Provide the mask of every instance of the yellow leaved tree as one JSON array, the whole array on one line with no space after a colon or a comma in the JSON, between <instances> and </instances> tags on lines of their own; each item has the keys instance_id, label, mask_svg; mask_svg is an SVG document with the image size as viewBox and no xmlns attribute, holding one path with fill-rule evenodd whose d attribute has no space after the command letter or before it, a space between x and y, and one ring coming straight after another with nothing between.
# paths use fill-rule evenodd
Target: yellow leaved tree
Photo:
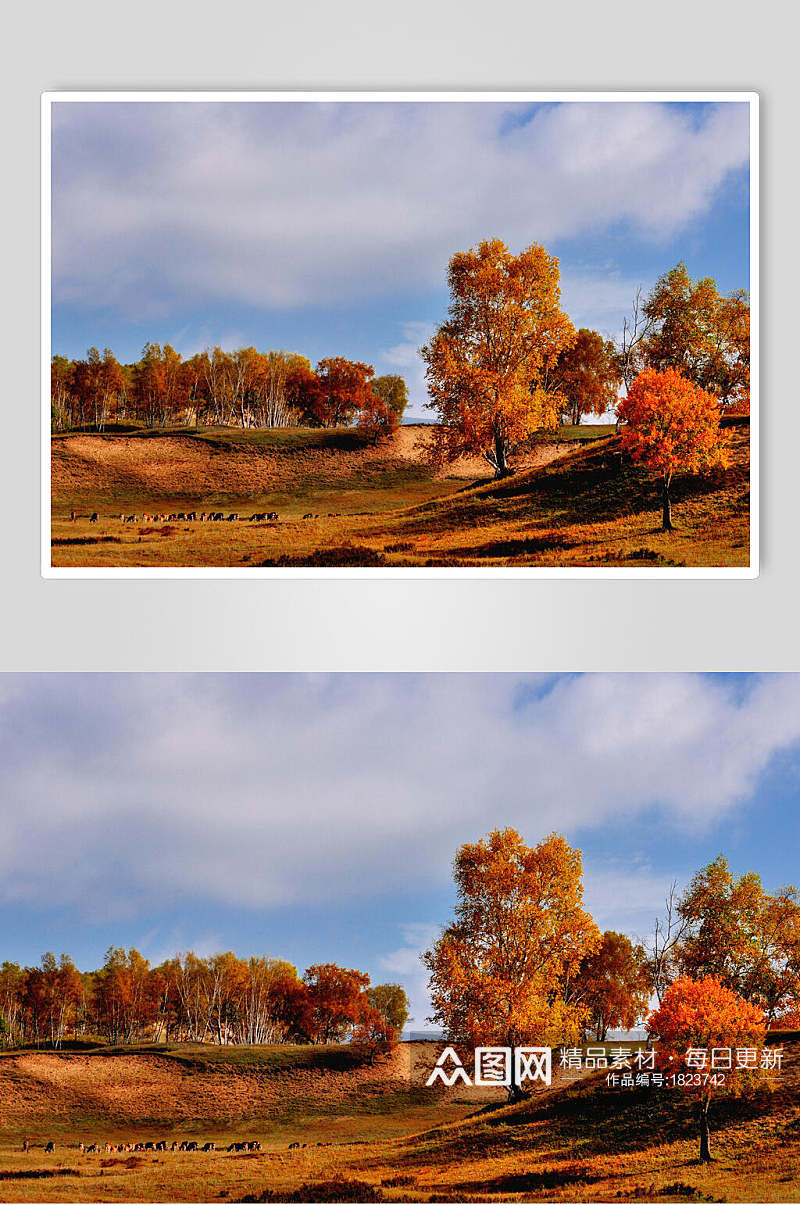
<instances>
[{"instance_id":1,"label":"yellow leaved tree","mask_svg":"<svg viewBox=\"0 0 800 1205\"><path fill-rule=\"evenodd\" d=\"M429 970L434 1021L440 1024L451 1040L477 1045L503 1046L573 1044L580 1042L587 1008L573 991L583 959L598 948L602 938L590 914L583 907L581 852L569 846L562 836L553 833L533 848L526 845L517 831L507 828L460 848L453 863L458 897L454 921L422 958ZM522 1093L513 1078L508 1092L514 1099Z\"/></svg>"},{"instance_id":2,"label":"yellow leaved tree","mask_svg":"<svg viewBox=\"0 0 800 1205\"><path fill-rule=\"evenodd\" d=\"M509 458L516 446L539 429L557 426L562 398L546 389L544 382L562 350L572 345L576 335L571 321L560 307L559 262L536 243L515 256L500 239L492 239L450 258L448 280L451 296L448 318L420 351L425 363L431 410L437 411L439 422L433 438L433 458L445 461L466 453L481 453L492 466L498 478L512 473Z\"/></svg>"}]
</instances>

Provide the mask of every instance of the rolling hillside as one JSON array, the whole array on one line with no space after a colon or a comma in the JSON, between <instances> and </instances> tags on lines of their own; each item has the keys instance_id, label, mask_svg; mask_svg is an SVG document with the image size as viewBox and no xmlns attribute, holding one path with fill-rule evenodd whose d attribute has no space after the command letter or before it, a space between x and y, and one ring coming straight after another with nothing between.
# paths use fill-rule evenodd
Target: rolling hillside
<instances>
[{"instance_id":1,"label":"rolling hillside","mask_svg":"<svg viewBox=\"0 0 800 1205\"><path fill-rule=\"evenodd\" d=\"M674 533L661 532L658 483L622 453L619 439L604 428L578 428L557 440L538 443L511 478L493 482L480 461L464 461L438 473L424 457L425 428L402 428L393 443L371 447L356 430L112 435L72 435L53 439L53 564L66 566L355 567L622 567L746 566L749 562L749 420L738 420L729 429L730 465L705 476L676 476L673 485ZM201 507L232 513L233 523L200 523ZM276 522L244 522L257 511L277 512ZM122 524L119 513L134 512Z\"/></svg>"}]
</instances>

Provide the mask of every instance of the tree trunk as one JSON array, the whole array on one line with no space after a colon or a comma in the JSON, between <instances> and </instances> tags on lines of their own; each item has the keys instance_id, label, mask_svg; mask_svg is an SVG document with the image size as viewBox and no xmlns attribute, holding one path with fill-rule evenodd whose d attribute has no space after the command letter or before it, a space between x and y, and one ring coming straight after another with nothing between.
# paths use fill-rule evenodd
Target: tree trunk
<instances>
[{"instance_id":1,"label":"tree trunk","mask_svg":"<svg viewBox=\"0 0 800 1205\"><path fill-rule=\"evenodd\" d=\"M671 504L670 493L671 473L664 476L662 484L662 530L667 531L674 531L671 516Z\"/></svg>"},{"instance_id":2,"label":"tree trunk","mask_svg":"<svg viewBox=\"0 0 800 1205\"><path fill-rule=\"evenodd\" d=\"M700 1153L699 1157L701 1162L712 1162L712 1157L710 1151L708 1120L709 1101L705 1100L700 1102Z\"/></svg>"},{"instance_id":3,"label":"tree trunk","mask_svg":"<svg viewBox=\"0 0 800 1205\"><path fill-rule=\"evenodd\" d=\"M507 477L513 475L513 471L508 462L508 451L506 442L502 433L496 431L494 442L494 457L496 477L501 478Z\"/></svg>"}]
</instances>

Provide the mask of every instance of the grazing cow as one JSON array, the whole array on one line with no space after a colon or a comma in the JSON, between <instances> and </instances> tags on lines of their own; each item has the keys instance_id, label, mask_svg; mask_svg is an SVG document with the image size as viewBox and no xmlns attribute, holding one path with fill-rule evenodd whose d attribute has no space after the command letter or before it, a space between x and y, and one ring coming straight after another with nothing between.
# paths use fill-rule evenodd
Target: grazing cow
<instances>
[{"instance_id":1,"label":"grazing cow","mask_svg":"<svg viewBox=\"0 0 800 1205\"><path fill-rule=\"evenodd\" d=\"M232 1142L227 1149L228 1149L228 1152L235 1151L243 1151L247 1150L247 1142Z\"/></svg>"},{"instance_id":2,"label":"grazing cow","mask_svg":"<svg viewBox=\"0 0 800 1205\"><path fill-rule=\"evenodd\" d=\"M73 510L71 510L70 515L70 521L75 523L76 519L76 512Z\"/></svg>"},{"instance_id":3,"label":"grazing cow","mask_svg":"<svg viewBox=\"0 0 800 1205\"><path fill-rule=\"evenodd\" d=\"M187 514L184 512L179 512L177 515L177 520L184 520L184 522L187 518Z\"/></svg>"},{"instance_id":4,"label":"grazing cow","mask_svg":"<svg viewBox=\"0 0 800 1205\"><path fill-rule=\"evenodd\" d=\"M303 518L304 520L313 518L313 513L309 512L305 514L304 513Z\"/></svg>"},{"instance_id":5,"label":"grazing cow","mask_svg":"<svg viewBox=\"0 0 800 1205\"><path fill-rule=\"evenodd\" d=\"M27 1138L23 1140L22 1151L27 1154L30 1150L30 1142Z\"/></svg>"},{"instance_id":6,"label":"grazing cow","mask_svg":"<svg viewBox=\"0 0 800 1205\"><path fill-rule=\"evenodd\" d=\"M55 1145L53 1141L48 1141L45 1147L45 1153L55 1153Z\"/></svg>"},{"instance_id":7,"label":"grazing cow","mask_svg":"<svg viewBox=\"0 0 800 1205\"><path fill-rule=\"evenodd\" d=\"M247 1144L247 1149L250 1151L261 1151L261 1145L259 1141L255 1140L250 1140Z\"/></svg>"},{"instance_id":8,"label":"grazing cow","mask_svg":"<svg viewBox=\"0 0 800 1205\"><path fill-rule=\"evenodd\" d=\"M155 1143L154 1149L157 1151L162 1151L166 1152L167 1148L167 1142L165 1139Z\"/></svg>"},{"instance_id":9,"label":"grazing cow","mask_svg":"<svg viewBox=\"0 0 800 1205\"><path fill-rule=\"evenodd\" d=\"M97 523L99 518L98 512L93 512L90 517L90 523Z\"/></svg>"},{"instance_id":10,"label":"grazing cow","mask_svg":"<svg viewBox=\"0 0 800 1205\"><path fill-rule=\"evenodd\" d=\"M144 1143L144 1150L149 1151L156 1151L156 1145L153 1141Z\"/></svg>"},{"instance_id":11,"label":"grazing cow","mask_svg":"<svg viewBox=\"0 0 800 1205\"><path fill-rule=\"evenodd\" d=\"M278 512L269 512L267 518L271 521L277 521L279 517Z\"/></svg>"},{"instance_id":12,"label":"grazing cow","mask_svg":"<svg viewBox=\"0 0 800 1205\"><path fill-rule=\"evenodd\" d=\"M202 1150L204 1152L211 1152L215 1151L216 1147L214 1142L207 1142L203 1145Z\"/></svg>"},{"instance_id":13,"label":"grazing cow","mask_svg":"<svg viewBox=\"0 0 800 1205\"><path fill-rule=\"evenodd\" d=\"M299 1149L300 1145L300 1143L296 1141L291 1143L290 1142L288 1149Z\"/></svg>"},{"instance_id":14,"label":"grazing cow","mask_svg":"<svg viewBox=\"0 0 800 1205\"><path fill-rule=\"evenodd\" d=\"M195 512L188 512L186 516L187 521L196 521L197 516Z\"/></svg>"},{"instance_id":15,"label":"grazing cow","mask_svg":"<svg viewBox=\"0 0 800 1205\"><path fill-rule=\"evenodd\" d=\"M238 513L229 513L226 521L230 522L231 521L238 521L239 517Z\"/></svg>"},{"instance_id":16,"label":"grazing cow","mask_svg":"<svg viewBox=\"0 0 800 1205\"><path fill-rule=\"evenodd\" d=\"M262 522L266 521L267 517L267 512L256 512L250 516L249 522Z\"/></svg>"},{"instance_id":17,"label":"grazing cow","mask_svg":"<svg viewBox=\"0 0 800 1205\"><path fill-rule=\"evenodd\" d=\"M199 1150L198 1142L194 1141L186 1142L186 1151L191 1151L195 1152Z\"/></svg>"},{"instance_id":18,"label":"grazing cow","mask_svg":"<svg viewBox=\"0 0 800 1205\"><path fill-rule=\"evenodd\" d=\"M105 1142L105 1149L106 1153L113 1153L116 1149L115 1145L109 1142Z\"/></svg>"},{"instance_id":19,"label":"grazing cow","mask_svg":"<svg viewBox=\"0 0 800 1205\"><path fill-rule=\"evenodd\" d=\"M99 1146L96 1144L92 1144L86 1147L86 1153L99 1153Z\"/></svg>"}]
</instances>

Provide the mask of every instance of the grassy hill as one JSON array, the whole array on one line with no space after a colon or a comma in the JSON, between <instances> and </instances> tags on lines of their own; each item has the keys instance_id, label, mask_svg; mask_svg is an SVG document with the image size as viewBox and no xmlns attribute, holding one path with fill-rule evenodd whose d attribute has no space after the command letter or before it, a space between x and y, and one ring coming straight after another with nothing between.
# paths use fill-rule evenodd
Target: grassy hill
<instances>
[{"instance_id":1,"label":"grassy hill","mask_svg":"<svg viewBox=\"0 0 800 1205\"><path fill-rule=\"evenodd\" d=\"M405 1042L393 1059L375 1068L346 1048L168 1048L54 1054L28 1051L0 1056L0 1199L10 1201L243 1200L526 1201L548 1199L579 1201L797 1201L800 1197L800 1033L783 1034L784 1070L771 1089L747 1098L720 1097L711 1111L713 1165L697 1163L697 1125L692 1102L680 1089L609 1089L603 1073L561 1080L512 1107L497 1088L477 1096L464 1089L423 1089L409 1072L409 1061L423 1044ZM81 1155L76 1143L164 1139L214 1141L220 1149L212 1153L142 1152ZM257 1137L261 1152L226 1152L228 1142ZM19 1149L25 1135L35 1144L26 1156ZM56 1154L44 1154L44 1142L56 1141Z\"/></svg>"},{"instance_id":2,"label":"grassy hill","mask_svg":"<svg viewBox=\"0 0 800 1205\"><path fill-rule=\"evenodd\" d=\"M675 532L661 533L658 484L625 457L612 428L575 428L560 433L557 442L540 441L519 461L519 472L502 482L489 480L487 465L474 457L437 472L424 455L426 427L402 427L392 443L372 446L356 431L190 431L117 435L75 434L53 438L53 561L54 565L296 567L312 566L433 567L552 566L742 566L749 562L749 421L730 427L730 467L703 477L678 476L673 484ZM231 525L142 518L144 514L197 511L208 508L240 515ZM277 523L243 523L255 510L278 512ZM120 524L119 512L135 514L136 522ZM92 510L99 513L98 523L88 523Z\"/></svg>"}]
</instances>

